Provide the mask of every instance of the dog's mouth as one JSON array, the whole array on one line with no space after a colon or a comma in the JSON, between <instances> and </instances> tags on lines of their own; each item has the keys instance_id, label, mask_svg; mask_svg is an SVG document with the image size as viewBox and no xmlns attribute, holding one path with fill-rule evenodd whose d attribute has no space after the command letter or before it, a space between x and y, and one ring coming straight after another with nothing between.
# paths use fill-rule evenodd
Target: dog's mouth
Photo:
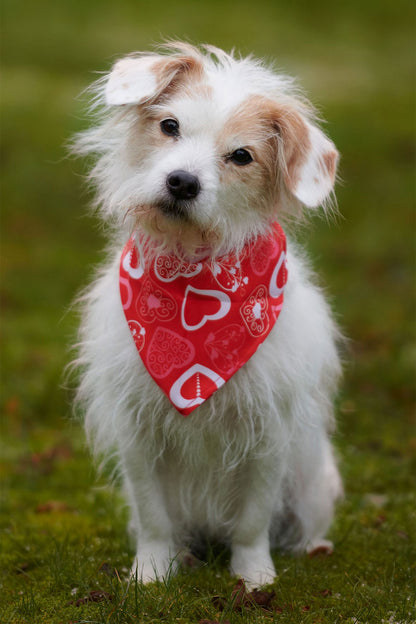
<instances>
[{"instance_id":1,"label":"dog's mouth","mask_svg":"<svg viewBox=\"0 0 416 624\"><path fill-rule=\"evenodd\" d=\"M168 218L174 221L189 222L191 221L190 216L189 202L185 201L169 200L171 201L162 201L157 203L157 208L163 216Z\"/></svg>"},{"instance_id":2,"label":"dog's mouth","mask_svg":"<svg viewBox=\"0 0 416 624\"><path fill-rule=\"evenodd\" d=\"M137 226L141 228L149 235L157 240L162 241L164 245L178 255L188 258L193 257L205 257L213 253L220 243L218 232L209 227L201 227L192 217L191 201L183 200L168 200L160 199L156 202L137 205L128 211L130 216L135 220Z\"/></svg>"}]
</instances>

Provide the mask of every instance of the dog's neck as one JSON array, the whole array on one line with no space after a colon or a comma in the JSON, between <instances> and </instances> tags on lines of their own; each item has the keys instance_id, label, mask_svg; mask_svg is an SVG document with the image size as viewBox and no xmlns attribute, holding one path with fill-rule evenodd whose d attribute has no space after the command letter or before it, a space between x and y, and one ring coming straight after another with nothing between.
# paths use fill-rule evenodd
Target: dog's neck
<instances>
[{"instance_id":1,"label":"dog's neck","mask_svg":"<svg viewBox=\"0 0 416 624\"><path fill-rule=\"evenodd\" d=\"M174 254L185 263L189 264L193 264L206 261L211 260L215 261L216 258L220 258L227 254L227 249L224 247L214 250L211 246L207 245L201 245L189 253L184 249L179 248Z\"/></svg>"},{"instance_id":2,"label":"dog's neck","mask_svg":"<svg viewBox=\"0 0 416 624\"><path fill-rule=\"evenodd\" d=\"M130 236L140 241L141 239L143 248L150 257L158 255L167 255L176 258L182 265L204 262L214 262L226 256L232 255L236 257L244 256L247 253L260 241L270 236L273 237L276 222L273 222L264 228L254 233L245 240L240 241L240 245L236 247L227 243L227 241L212 243L202 241L189 244L173 238L165 237L163 233L150 232L145 228L136 225L131 231Z\"/></svg>"}]
</instances>

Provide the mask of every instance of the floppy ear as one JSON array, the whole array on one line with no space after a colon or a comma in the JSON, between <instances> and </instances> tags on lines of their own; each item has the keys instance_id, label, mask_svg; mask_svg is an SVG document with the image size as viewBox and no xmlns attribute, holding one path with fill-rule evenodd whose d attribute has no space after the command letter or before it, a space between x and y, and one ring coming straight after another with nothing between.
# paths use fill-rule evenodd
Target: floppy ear
<instances>
[{"instance_id":1,"label":"floppy ear","mask_svg":"<svg viewBox=\"0 0 416 624\"><path fill-rule=\"evenodd\" d=\"M198 60L192 57L164 57L160 55L151 55L139 57L127 57L116 62L109 75L105 88L105 99L107 104L112 105L139 104L150 100L161 94L164 90L185 73L202 70Z\"/></svg>"},{"instance_id":2,"label":"floppy ear","mask_svg":"<svg viewBox=\"0 0 416 624\"><path fill-rule=\"evenodd\" d=\"M296 112L282 118L278 122L280 132L283 145L283 152L285 164L285 182L290 192L305 206L313 208L319 206L330 194L334 187L338 157L338 153L334 145L319 128L307 121L303 116Z\"/></svg>"}]
</instances>

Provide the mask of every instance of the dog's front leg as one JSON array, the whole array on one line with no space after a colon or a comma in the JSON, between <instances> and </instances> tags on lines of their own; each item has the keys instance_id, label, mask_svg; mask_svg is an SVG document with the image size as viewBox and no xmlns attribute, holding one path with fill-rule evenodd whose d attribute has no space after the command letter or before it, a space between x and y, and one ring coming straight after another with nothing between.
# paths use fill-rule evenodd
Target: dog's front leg
<instances>
[{"instance_id":1,"label":"dog's front leg","mask_svg":"<svg viewBox=\"0 0 416 624\"><path fill-rule=\"evenodd\" d=\"M124 470L125 486L129 500L131 511L131 522L136 541L136 553L131 572L133 577L137 575L137 580L146 583L165 577L175 563L176 551L172 535L172 524L168 515L160 482L155 467L149 465L141 449L130 449L124 459Z\"/></svg>"},{"instance_id":2,"label":"dog's front leg","mask_svg":"<svg viewBox=\"0 0 416 624\"><path fill-rule=\"evenodd\" d=\"M249 588L258 587L273 582L275 575L275 569L270 553L270 546L269 531L275 507L276 495L279 483L276 473L276 466L270 460L260 459L252 462L248 468L242 485L243 491L243 500L242 509L232 535L232 543L231 572L235 575L243 578Z\"/></svg>"}]
</instances>

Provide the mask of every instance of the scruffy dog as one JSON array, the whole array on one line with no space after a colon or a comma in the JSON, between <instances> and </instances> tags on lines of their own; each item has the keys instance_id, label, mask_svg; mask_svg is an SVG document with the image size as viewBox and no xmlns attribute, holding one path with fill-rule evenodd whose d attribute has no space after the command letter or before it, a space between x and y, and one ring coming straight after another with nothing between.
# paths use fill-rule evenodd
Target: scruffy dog
<instances>
[{"instance_id":1,"label":"scruffy dog","mask_svg":"<svg viewBox=\"0 0 416 624\"><path fill-rule=\"evenodd\" d=\"M253 587L274 581L275 571L269 548L276 545L298 551L332 546L324 538L342 487L329 437L333 422L332 401L340 371L336 345L338 333L327 304L298 248L287 239L279 223L296 219L304 208L328 207L334 185L338 155L334 146L317 126L313 109L289 78L275 73L253 58L237 58L211 46L200 48L181 43L166 46L160 53L135 54L122 59L94 86L94 107L100 124L76 138L75 152L96 155L91 175L102 217L111 224L110 259L84 297L79 360L82 372L78 400L85 411L86 431L97 453L116 453L130 507L137 552L132 569L143 583L164 577L198 536L218 539L231 547L231 571Z\"/></svg>"}]
</instances>

